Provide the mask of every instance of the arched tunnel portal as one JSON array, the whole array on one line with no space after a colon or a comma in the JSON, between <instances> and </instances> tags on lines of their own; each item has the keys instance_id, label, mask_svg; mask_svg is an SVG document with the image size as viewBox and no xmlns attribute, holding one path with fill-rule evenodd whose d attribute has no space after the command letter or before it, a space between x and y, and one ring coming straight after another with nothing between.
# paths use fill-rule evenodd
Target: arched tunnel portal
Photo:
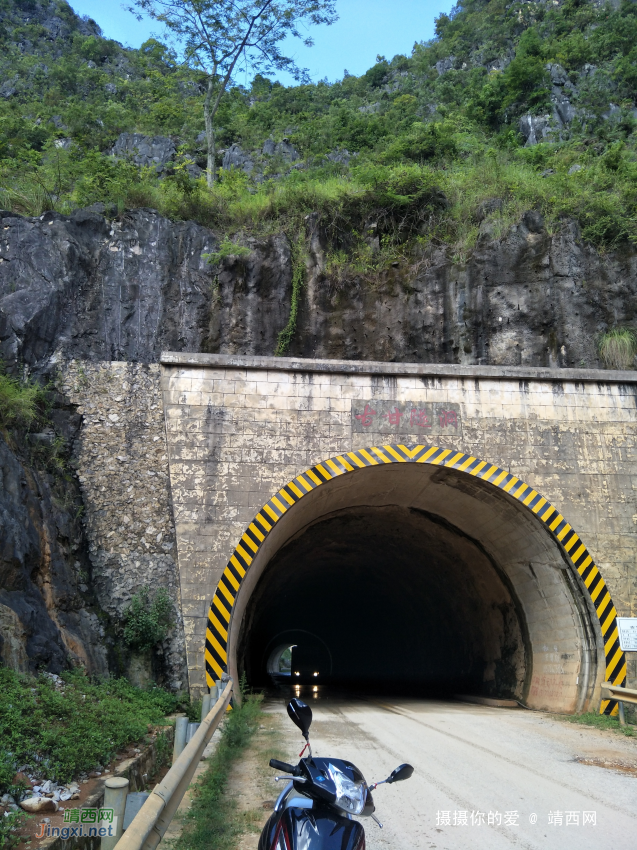
<instances>
[{"instance_id":1,"label":"arched tunnel portal","mask_svg":"<svg viewBox=\"0 0 637 850\"><path fill-rule=\"evenodd\" d=\"M212 600L206 644L206 661L209 683L227 668L234 677L245 671L251 685L268 685L275 653L294 645L291 675L380 692L389 689L420 694L467 693L519 700L530 707L565 712L595 709L600 705L600 683L606 679L619 683L625 680L625 660L617 641L615 610L601 575L574 530L544 498L508 472L461 453L420 446L385 446L348 453L316 465L280 490L257 515L239 542ZM615 704L602 701L602 711L611 712Z\"/></svg>"}]
</instances>

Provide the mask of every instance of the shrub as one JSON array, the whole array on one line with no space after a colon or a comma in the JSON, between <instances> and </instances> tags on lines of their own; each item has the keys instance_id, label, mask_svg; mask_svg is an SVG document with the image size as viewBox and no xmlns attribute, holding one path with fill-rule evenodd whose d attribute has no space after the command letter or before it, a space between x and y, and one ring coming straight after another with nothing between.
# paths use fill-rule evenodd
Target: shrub
<instances>
[{"instance_id":1,"label":"shrub","mask_svg":"<svg viewBox=\"0 0 637 850\"><path fill-rule=\"evenodd\" d=\"M160 588L151 600L148 586L144 587L132 598L131 603L125 612L124 641L133 649L140 652L149 651L158 643L164 640L172 624L173 604L165 588Z\"/></svg>"},{"instance_id":2,"label":"shrub","mask_svg":"<svg viewBox=\"0 0 637 850\"><path fill-rule=\"evenodd\" d=\"M361 81L372 88L376 88L382 85L389 70L389 65L386 60L383 59L371 68L362 76Z\"/></svg>"},{"instance_id":3,"label":"shrub","mask_svg":"<svg viewBox=\"0 0 637 850\"><path fill-rule=\"evenodd\" d=\"M0 850L9 850L14 847L22 841L22 837L17 834L25 819L24 812L7 812L5 816L0 819Z\"/></svg>"},{"instance_id":4,"label":"shrub","mask_svg":"<svg viewBox=\"0 0 637 850\"><path fill-rule=\"evenodd\" d=\"M97 202L108 202L117 203L125 199L129 191L134 185L149 179L149 172L140 171L136 166L129 162L117 161L96 151L89 151L70 177L75 176L72 200L76 206L88 206Z\"/></svg>"},{"instance_id":5,"label":"shrub","mask_svg":"<svg viewBox=\"0 0 637 850\"><path fill-rule=\"evenodd\" d=\"M217 251L212 253L203 255L209 264L214 265L218 265L228 258L237 258L249 256L251 252L249 248L233 242L229 238L224 238L221 242Z\"/></svg>"},{"instance_id":6,"label":"shrub","mask_svg":"<svg viewBox=\"0 0 637 850\"><path fill-rule=\"evenodd\" d=\"M427 123L415 122L412 126L411 132L389 145L382 157L385 162L399 162L406 159L418 162L423 162L453 156L457 153L457 145L453 126L444 122L431 122Z\"/></svg>"}]
</instances>

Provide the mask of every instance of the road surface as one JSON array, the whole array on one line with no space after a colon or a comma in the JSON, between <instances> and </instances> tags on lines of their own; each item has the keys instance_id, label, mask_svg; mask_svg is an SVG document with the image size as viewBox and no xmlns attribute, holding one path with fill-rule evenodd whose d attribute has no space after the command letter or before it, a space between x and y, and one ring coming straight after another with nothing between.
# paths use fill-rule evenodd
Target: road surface
<instances>
[{"instance_id":1,"label":"road surface","mask_svg":"<svg viewBox=\"0 0 637 850\"><path fill-rule=\"evenodd\" d=\"M571 723L535 712L450 702L403 699L395 700L312 696L308 687L302 695L315 713L310 737L315 755L348 758L362 770L369 783L386 777L399 763L410 762L416 770L409 781L379 788L374 792L377 815L384 825L382 831L369 819L364 820L368 850L468 850L516 848L539 850L633 850L637 847L637 740ZM301 750L302 737L285 715L280 718L290 759ZM285 713L285 697L269 698L266 711Z\"/></svg>"}]
</instances>

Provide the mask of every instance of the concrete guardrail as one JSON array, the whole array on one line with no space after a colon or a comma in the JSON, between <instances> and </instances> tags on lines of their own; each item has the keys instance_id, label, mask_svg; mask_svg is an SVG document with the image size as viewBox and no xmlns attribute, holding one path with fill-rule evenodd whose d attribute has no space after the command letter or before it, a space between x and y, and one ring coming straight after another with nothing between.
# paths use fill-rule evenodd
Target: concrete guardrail
<instances>
[{"instance_id":1,"label":"concrete guardrail","mask_svg":"<svg viewBox=\"0 0 637 850\"><path fill-rule=\"evenodd\" d=\"M202 722L190 741L176 759L161 783L157 785L128 828L116 845L116 850L155 850L171 822L190 783L203 753L224 714L232 696L232 680L229 680L225 689Z\"/></svg>"}]
</instances>

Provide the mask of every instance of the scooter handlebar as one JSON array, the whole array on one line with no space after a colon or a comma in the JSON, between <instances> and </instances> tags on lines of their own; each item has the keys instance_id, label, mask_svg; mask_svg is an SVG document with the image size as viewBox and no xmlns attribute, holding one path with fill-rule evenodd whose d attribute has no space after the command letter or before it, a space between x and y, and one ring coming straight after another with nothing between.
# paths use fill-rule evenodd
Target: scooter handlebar
<instances>
[{"instance_id":1,"label":"scooter handlebar","mask_svg":"<svg viewBox=\"0 0 637 850\"><path fill-rule=\"evenodd\" d=\"M293 766L287 763L280 761L276 759L270 759L269 766L275 769L280 770L291 775L296 776L300 775L300 771L298 767Z\"/></svg>"}]
</instances>

